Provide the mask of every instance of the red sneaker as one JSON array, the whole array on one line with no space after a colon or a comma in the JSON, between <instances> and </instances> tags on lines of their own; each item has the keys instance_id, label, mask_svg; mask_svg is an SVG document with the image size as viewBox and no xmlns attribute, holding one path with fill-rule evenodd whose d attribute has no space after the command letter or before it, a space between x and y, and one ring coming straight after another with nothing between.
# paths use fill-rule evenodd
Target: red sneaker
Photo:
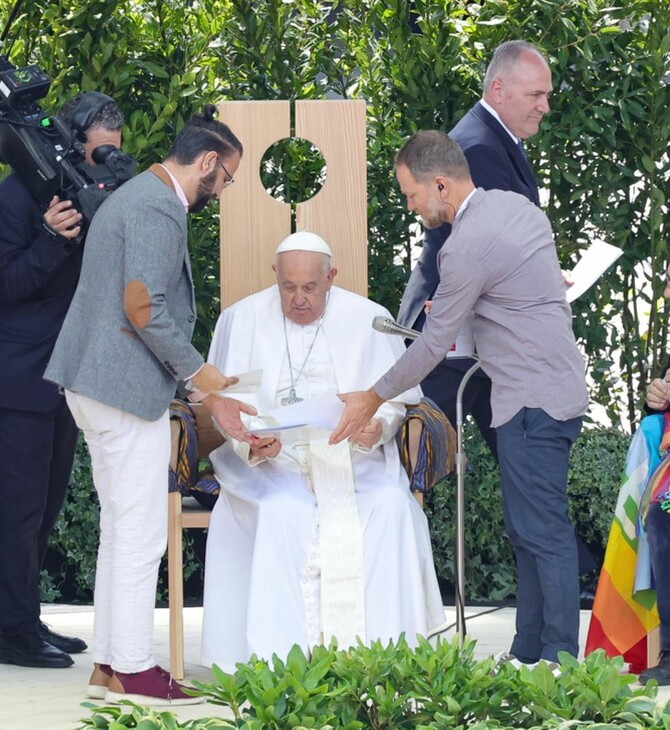
<instances>
[{"instance_id":1,"label":"red sneaker","mask_svg":"<svg viewBox=\"0 0 670 730\"><path fill-rule=\"evenodd\" d=\"M152 668L136 673L123 673L114 671L109 683L108 689L104 698L106 702L118 702L124 700L128 700L141 705L151 705L155 706L197 704L206 701L204 696L191 696L184 693L185 687L173 679L169 673L157 665Z\"/></svg>"}]
</instances>

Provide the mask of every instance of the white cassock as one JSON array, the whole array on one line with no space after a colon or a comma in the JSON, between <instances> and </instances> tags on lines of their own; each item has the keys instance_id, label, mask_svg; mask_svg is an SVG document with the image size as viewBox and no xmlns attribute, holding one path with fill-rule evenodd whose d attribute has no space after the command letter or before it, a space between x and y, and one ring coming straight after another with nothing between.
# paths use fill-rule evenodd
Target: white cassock
<instances>
[{"instance_id":1,"label":"white cassock","mask_svg":"<svg viewBox=\"0 0 670 730\"><path fill-rule=\"evenodd\" d=\"M248 445L229 441L210 455L222 490L213 511L207 541L202 648L202 663L233 671L236 662L246 662L253 653L268 660L276 653L283 660L294 643L306 650L335 636L341 649L352 644L358 636L366 642L395 640L404 632L410 644L444 624L444 612L434 568L426 517L412 494L393 439L405 415L404 403L416 403L422 394L416 388L383 405L376 415L383 423L382 438L369 454L345 443L333 448L326 444L330 432L308 428L281 432L282 449L277 459L250 462ZM255 406L261 415L279 406L292 387L287 355L288 342L296 394L304 399L330 392L347 392L369 388L405 351L401 339L374 331L371 326L374 316L390 316L386 309L344 289L332 287L322 320L302 327L286 319L286 338L278 288L274 285L227 308L218 320L208 359L228 376L263 369L261 385L257 393L237 397Z\"/></svg>"}]
</instances>

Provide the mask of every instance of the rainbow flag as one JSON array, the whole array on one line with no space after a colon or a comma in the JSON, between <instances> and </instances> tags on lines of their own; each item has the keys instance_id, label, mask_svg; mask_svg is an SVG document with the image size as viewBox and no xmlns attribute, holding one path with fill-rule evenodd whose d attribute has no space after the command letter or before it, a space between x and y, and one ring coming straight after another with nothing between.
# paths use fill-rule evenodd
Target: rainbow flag
<instances>
[{"instance_id":1,"label":"rainbow flag","mask_svg":"<svg viewBox=\"0 0 670 730\"><path fill-rule=\"evenodd\" d=\"M619 494L595 597L585 650L585 655L601 647L610 656L622 655L635 674L647 667L647 634L659 624L649 558L649 550L642 521L641 508L649 498L647 490L649 479L661 462L660 450L664 429L663 415L646 416L632 439L628 453L623 481Z\"/></svg>"}]
</instances>

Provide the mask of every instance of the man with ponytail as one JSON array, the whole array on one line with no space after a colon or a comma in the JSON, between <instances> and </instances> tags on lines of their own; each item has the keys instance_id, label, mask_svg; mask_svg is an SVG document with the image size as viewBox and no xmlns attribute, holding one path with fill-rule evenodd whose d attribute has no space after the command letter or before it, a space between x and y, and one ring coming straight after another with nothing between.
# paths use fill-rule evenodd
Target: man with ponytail
<instances>
[{"instance_id":1,"label":"man with ponytail","mask_svg":"<svg viewBox=\"0 0 670 730\"><path fill-rule=\"evenodd\" d=\"M167 480L170 439L168 408L179 381L189 381L205 395L209 408L227 432L247 438L238 413L254 411L238 402L214 394L236 381L205 362L190 342L197 317L187 243L187 213L199 211L231 184L242 154L242 145L230 129L214 118L215 107L207 106L180 130L165 160L127 182L102 205L92 221L85 250L80 281L45 375L62 388L77 424L83 432L91 454L94 483L99 496L101 531L95 582L94 668L86 695L111 702L127 699L143 704L176 705L202 701L187 694L153 658L153 619L158 570L167 541Z\"/></svg>"}]
</instances>

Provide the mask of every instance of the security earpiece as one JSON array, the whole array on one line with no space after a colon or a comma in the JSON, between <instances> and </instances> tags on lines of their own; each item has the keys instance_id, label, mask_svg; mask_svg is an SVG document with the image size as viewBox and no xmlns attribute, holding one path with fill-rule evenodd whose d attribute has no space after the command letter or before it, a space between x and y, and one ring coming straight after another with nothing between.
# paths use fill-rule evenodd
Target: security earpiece
<instances>
[{"instance_id":1,"label":"security earpiece","mask_svg":"<svg viewBox=\"0 0 670 730\"><path fill-rule=\"evenodd\" d=\"M442 191L444 189L444 185L440 183L437 187L439 191Z\"/></svg>"}]
</instances>

